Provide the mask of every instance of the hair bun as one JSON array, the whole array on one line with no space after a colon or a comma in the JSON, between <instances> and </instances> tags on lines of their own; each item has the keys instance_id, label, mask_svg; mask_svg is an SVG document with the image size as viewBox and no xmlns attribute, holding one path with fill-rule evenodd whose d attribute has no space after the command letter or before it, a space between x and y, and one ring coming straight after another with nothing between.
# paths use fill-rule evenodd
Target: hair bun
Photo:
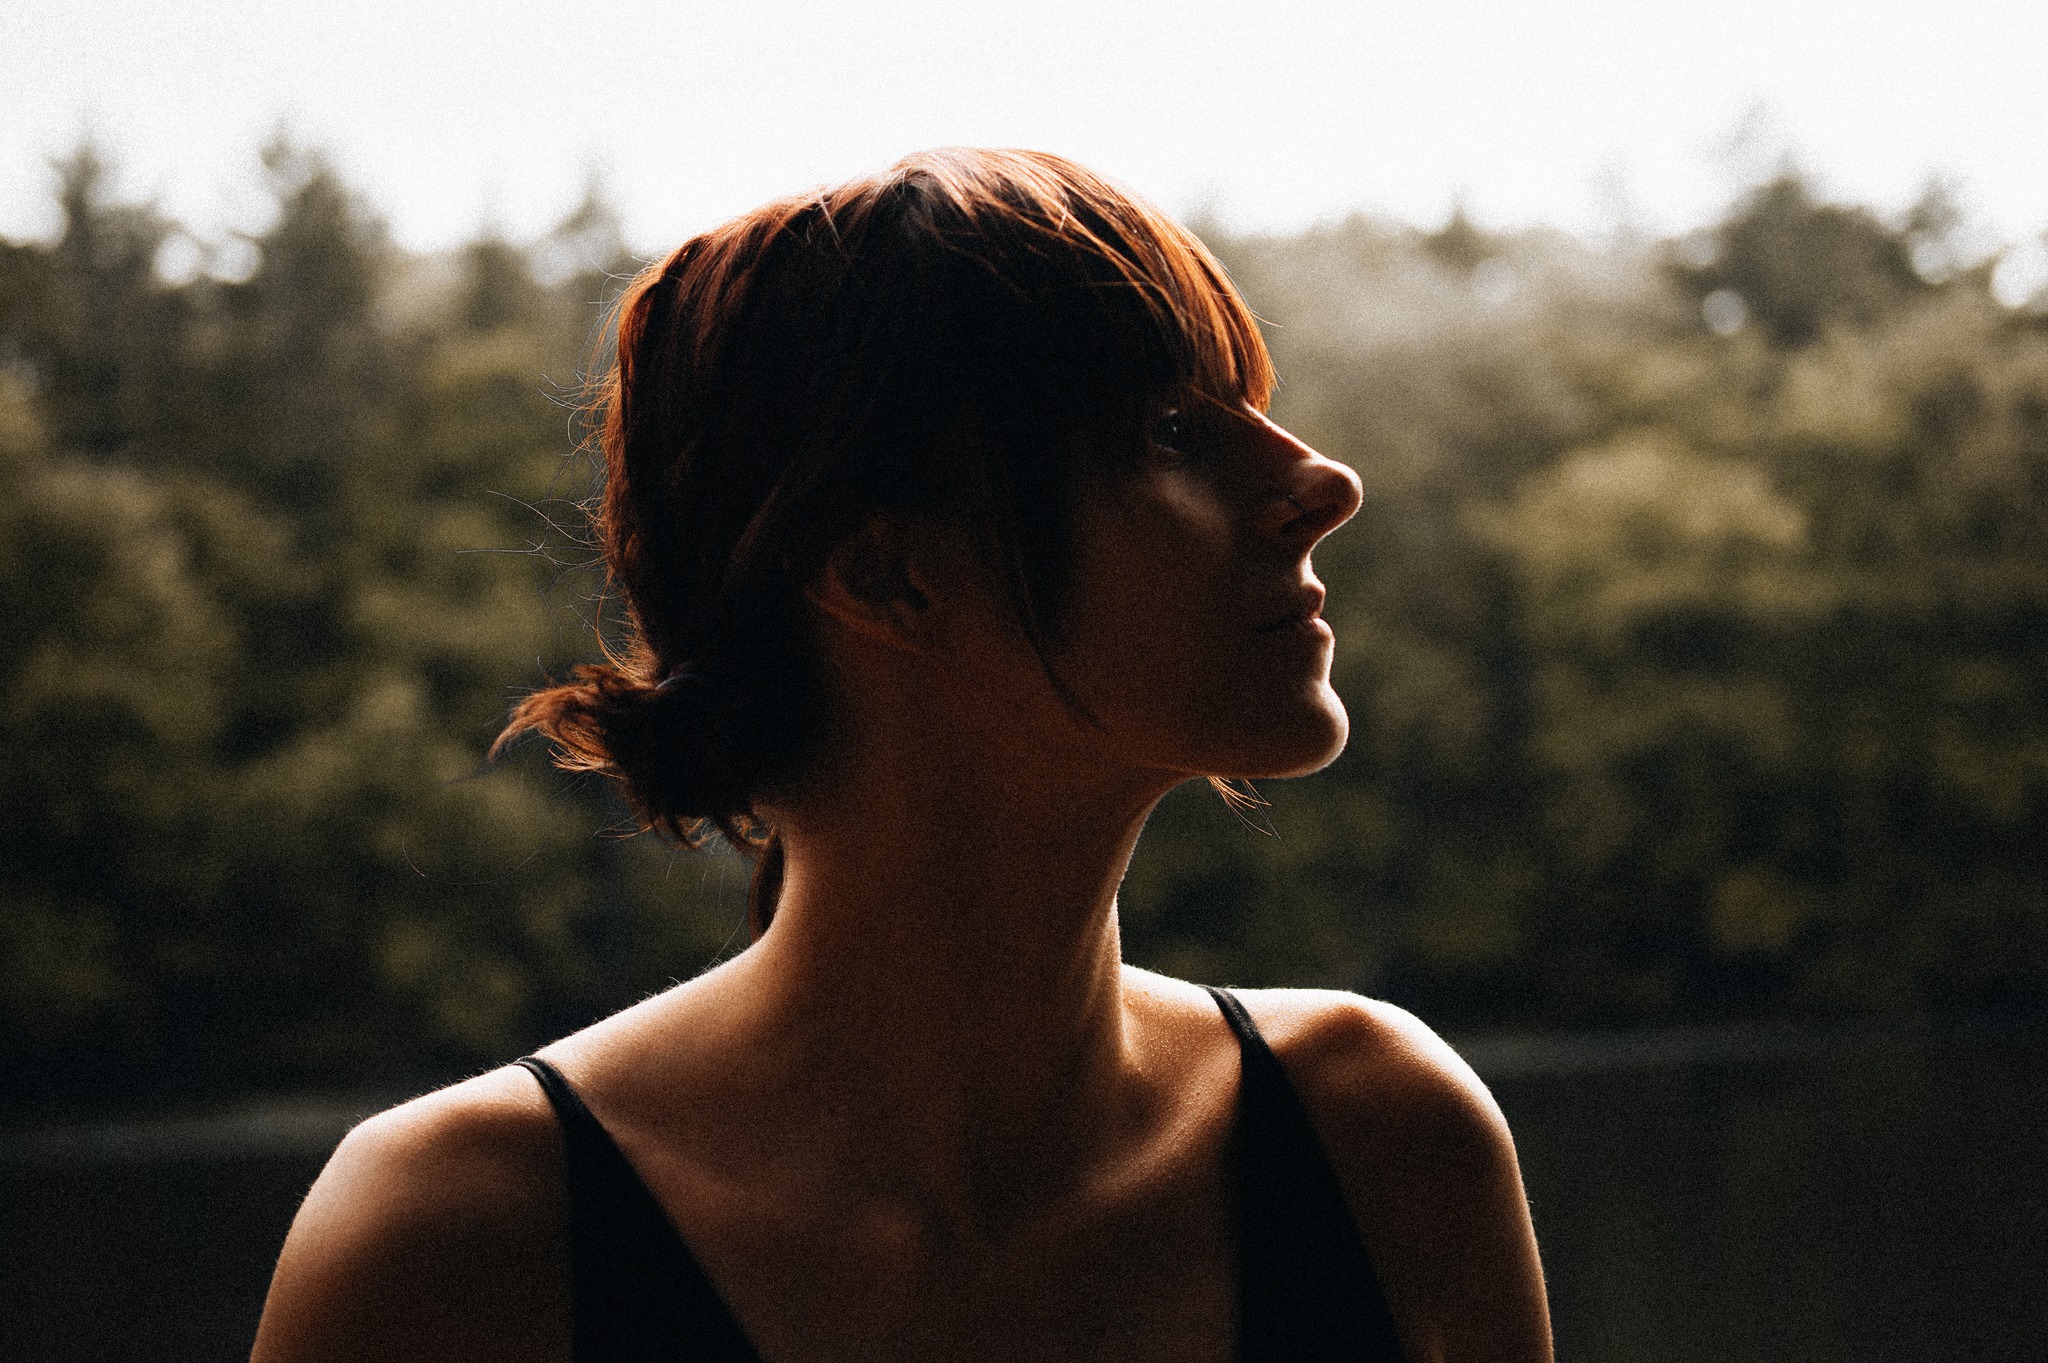
<instances>
[{"instance_id":1,"label":"hair bun","mask_svg":"<svg viewBox=\"0 0 2048 1363\"><path fill-rule=\"evenodd\" d=\"M725 818L748 807L753 774L737 740L744 726L737 699L701 669L684 666L652 686L614 673L616 680L598 688L602 698L595 717L614 772L625 784L638 813L647 823L671 824L671 831L689 837L682 822Z\"/></svg>"},{"instance_id":2,"label":"hair bun","mask_svg":"<svg viewBox=\"0 0 2048 1363\"><path fill-rule=\"evenodd\" d=\"M533 729L551 741L556 763L564 769L597 773L619 782L631 807L644 826L658 828L692 847L749 809L756 771L748 756L746 709L733 691L696 666L677 668L656 684L612 665L578 665L570 682L543 689L522 700L499 746L519 731Z\"/></svg>"}]
</instances>

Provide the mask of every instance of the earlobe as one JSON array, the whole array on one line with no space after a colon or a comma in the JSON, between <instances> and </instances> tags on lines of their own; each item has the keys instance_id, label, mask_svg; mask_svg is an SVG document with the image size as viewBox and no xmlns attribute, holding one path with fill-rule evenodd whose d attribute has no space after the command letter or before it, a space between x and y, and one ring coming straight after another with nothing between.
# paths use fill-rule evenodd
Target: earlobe
<instances>
[{"instance_id":1,"label":"earlobe","mask_svg":"<svg viewBox=\"0 0 2048 1363\"><path fill-rule=\"evenodd\" d=\"M911 653L928 652L935 626L932 599L924 584L923 575L904 552L905 538L899 525L874 519L831 551L817 577L804 591L815 607L842 626L877 643Z\"/></svg>"}]
</instances>

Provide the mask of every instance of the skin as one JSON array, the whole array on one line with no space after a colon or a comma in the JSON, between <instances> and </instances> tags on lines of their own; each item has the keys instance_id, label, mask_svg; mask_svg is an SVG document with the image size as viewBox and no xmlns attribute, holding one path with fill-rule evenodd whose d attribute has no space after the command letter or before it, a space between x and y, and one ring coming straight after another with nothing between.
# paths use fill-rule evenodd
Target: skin
<instances>
[{"instance_id":1,"label":"skin","mask_svg":"<svg viewBox=\"0 0 2048 1363\"><path fill-rule=\"evenodd\" d=\"M1072 600L1057 668L1094 723L1055 694L966 545L944 526L876 523L839 550L811 591L837 724L813 779L771 813L787 844L786 882L771 930L735 959L548 1048L663 1204L766 1360L1227 1360L1233 1351L1234 1267L1221 1161L1236 1098L1238 1045L1206 993L1121 963L1114 896L1145 818L1164 792L1194 775L1301 775L1331 761L1347 737L1308 553L1358 507L1358 479L1252 411L1191 399L1156 422L1140 468L1102 475L1082 496ZM256 1360L565 1360L569 1341L560 1133L532 1078L514 1068L489 1073L372 1118L344 1140L297 1218L270 1290ZM1552 1357L1540 1270L1511 1140L1484 1086L1425 1026L1394 1007L1337 992L1274 990L1243 995L1295 1082L1334 1161L1415 1363L1534 1363Z\"/></svg>"}]
</instances>

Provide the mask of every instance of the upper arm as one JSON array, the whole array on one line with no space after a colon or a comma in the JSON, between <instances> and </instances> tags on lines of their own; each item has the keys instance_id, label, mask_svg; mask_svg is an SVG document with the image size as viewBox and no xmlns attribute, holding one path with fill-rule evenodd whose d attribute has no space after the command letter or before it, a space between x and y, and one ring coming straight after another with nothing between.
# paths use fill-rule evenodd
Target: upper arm
<instances>
[{"instance_id":1,"label":"upper arm","mask_svg":"<svg viewBox=\"0 0 2048 1363\"><path fill-rule=\"evenodd\" d=\"M1536 1244L1511 1135L1489 1092L1468 1066L1421 1022L1396 1007L1344 994L1272 991L1260 1011L1272 1015L1274 1042L1330 1153L1414 1363L1548 1363L1552 1356L1548 1314Z\"/></svg>"},{"instance_id":2,"label":"upper arm","mask_svg":"<svg viewBox=\"0 0 2048 1363\"><path fill-rule=\"evenodd\" d=\"M516 1072L499 1071L377 1116L352 1131L329 1161L294 1220L273 1279L255 1345L254 1363L298 1363L359 1359L403 1363L407 1360L564 1360L569 1352L566 1223L559 1135L539 1090Z\"/></svg>"}]
</instances>

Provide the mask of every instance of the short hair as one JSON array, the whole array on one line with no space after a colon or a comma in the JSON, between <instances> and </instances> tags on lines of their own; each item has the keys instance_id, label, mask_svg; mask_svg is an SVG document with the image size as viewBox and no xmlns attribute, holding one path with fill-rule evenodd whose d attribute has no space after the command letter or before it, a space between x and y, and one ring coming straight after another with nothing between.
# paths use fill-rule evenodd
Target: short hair
<instances>
[{"instance_id":1,"label":"short hair","mask_svg":"<svg viewBox=\"0 0 2048 1363\"><path fill-rule=\"evenodd\" d=\"M824 720L801 592L834 548L878 512L964 512L1024 632L1045 667L1060 636L1077 468L1090 434L1129 432L1121 447L1141 449L1145 407L1188 389L1264 408L1275 380L1257 322L1210 251L1156 208L1068 160L1041 152L950 148L914 154L881 174L767 205L692 239L635 278L616 305L616 359L596 388L591 411L603 454L604 488L590 511L612 590L624 606L624 645L517 704L498 745L529 729L550 739L558 765L617 779L641 823L697 847L715 834L758 849L769 837L755 804L802 773Z\"/></svg>"}]
</instances>

